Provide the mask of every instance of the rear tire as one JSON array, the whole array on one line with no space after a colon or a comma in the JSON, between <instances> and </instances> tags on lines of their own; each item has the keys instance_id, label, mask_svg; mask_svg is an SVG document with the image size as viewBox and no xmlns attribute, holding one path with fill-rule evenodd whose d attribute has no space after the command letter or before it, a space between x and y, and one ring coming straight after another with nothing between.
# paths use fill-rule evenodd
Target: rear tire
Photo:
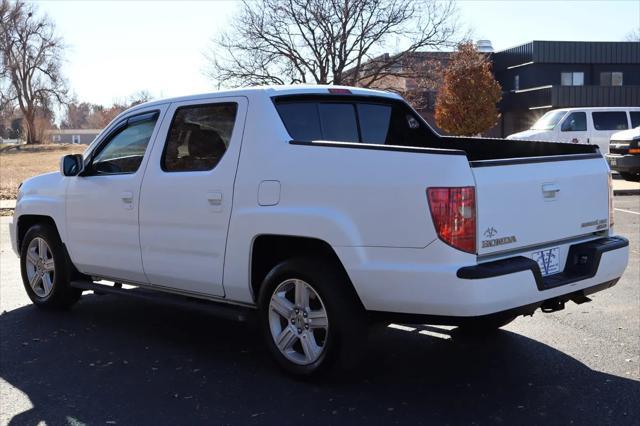
<instances>
[{"instance_id":1,"label":"rear tire","mask_svg":"<svg viewBox=\"0 0 640 426\"><path fill-rule=\"evenodd\" d=\"M310 376L331 367L351 368L357 364L366 341L367 331L367 324L365 312L350 283L344 272L332 262L308 258L297 258L284 261L276 266L268 273L261 286L258 300L261 331L268 347L276 361L286 372L298 376Z\"/></svg>"},{"instance_id":2,"label":"rear tire","mask_svg":"<svg viewBox=\"0 0 640 426\"><path fill-rule=\"evenodd\" d=\"M71 306L79 300L83 291L70 287L70 281L72 267L68 259L62 243L56 229L47 224L36 224L27 231L22 241L20 261L21 273L24 286L27 293L32 302L38 307L63 309Z\"/></svg>"}]
</instances>

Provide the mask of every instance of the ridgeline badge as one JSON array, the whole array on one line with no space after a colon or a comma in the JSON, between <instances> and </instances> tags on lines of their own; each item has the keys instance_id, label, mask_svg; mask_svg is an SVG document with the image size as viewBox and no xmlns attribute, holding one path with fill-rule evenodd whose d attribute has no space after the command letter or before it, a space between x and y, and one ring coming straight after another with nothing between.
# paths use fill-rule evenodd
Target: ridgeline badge
<instances>
[{"instance_id":1,"label":"ridgeline badge","mask_svg":"<svg viewBox=\"0 0 640 426\"><path fill-rule=\"evenodd\" d=\"M492 239L499 232L493 227L487 228L483 234L483 235L490 239L482 240L482 248L486 248L493 247L501 245L510 244L517 242L516 238L515 236L511 236Z\"/></svg>"}]
</instances>

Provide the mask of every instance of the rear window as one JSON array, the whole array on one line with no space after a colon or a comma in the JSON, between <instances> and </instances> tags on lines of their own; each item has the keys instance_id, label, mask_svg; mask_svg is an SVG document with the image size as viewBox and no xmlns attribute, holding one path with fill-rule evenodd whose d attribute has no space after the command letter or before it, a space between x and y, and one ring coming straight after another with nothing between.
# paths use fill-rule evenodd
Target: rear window
<instances>
[{"instance_id":1,"label":"rear window","mask_svg":"<svg viewBox=\"0 0 640 426\"><path fill-rule=\"evenodd\" d=\"M594 125L595 130L599 130L603 131L608 130L623 130L628 129L628 126L626 112L622 111L609 111L607 112L593 112L592 114Z\"/></svg>"},{"instance_id":2,"label":"rear window","mask_svg":"<svg viewBox=\"0 0 640 426\"><path fill-rule=\"evenodd\" d=\"M283 99L276 102L276 108L288 132L294 140L305 141L316 141L320 140L329 141L395 145L416 145L416 130L422 129L418 119L410 109L401 103L378 103L363 101L337 101L316 99L292 100Z\"/></svg>"},{"instance_id":3,"label":"rear window","mask_svg":"<svg viewBox=\"0 0 640 426\"><path fill-rule=\"evenodd\" d=\"M631 123L631 127L634 128L639 127L640 125L640 111L634 111L630 112Z\"/></svg>"}]
</instances>

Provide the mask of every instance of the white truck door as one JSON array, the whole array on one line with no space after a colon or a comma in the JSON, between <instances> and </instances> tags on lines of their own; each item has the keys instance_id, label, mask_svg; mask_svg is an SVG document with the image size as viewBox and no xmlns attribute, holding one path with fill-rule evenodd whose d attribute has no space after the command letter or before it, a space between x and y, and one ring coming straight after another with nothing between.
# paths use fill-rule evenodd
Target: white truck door
<instances>
[{"instance_id":1,"label":"white truck door","mask_svg":"<svg viewBox=\"0 0 640 426\"><path fill-rule=\"evenodd\" d=\"M121 120L115 124L103 139L90 154L85 170L81 175L69 179L66 194L67 247L74 263L82 273L137 283L146 283L142 265L138 233L139 191L145 166L159 123L166 106L161 106L151 111L137 113Z\"/></svg>"},{"instance_id":2,"label":"white truck door","mask_svg":"<svg viewBox=\"0 0 640 426\"><path fill-rule=\"evenodd\" d=\"M150 284L196 294L223 296L223 269L226 241L233 199L233 190L247 108L247 100L243 97L226 97L173 103L169 108L166 119L159 131L158 141L154 147L142 182L140 208L140 239L144 270Z\"/></svg>"},{"instance_id":3,"label":"white truck door","mask_svg":"<svg viewBox=\"0 0 640 426\"><path fill-rule=\"evenodd\" d=\"M629 128L627 113L625 110L613 110L611 111L596 111L592 112L593 130L591 133L591 144L597 144L600 148L600 150L603 155L609 153L609 143L611 135L616 132L621 130L625 130Z\"/></svg>"},{"instance_id":4,"label":"white truck door","mask_svg":"<svg viewBox=\"0 0 640 426\"><path fill-rule=\"evenodd\" d=\"M587 126L587 116L585 112L580 111L570 113L565 117L560 126L560 135L558 139L560 141L570 143L575 143L586 144L589 138L589 134Z\"/></svg>"}]
</instances>

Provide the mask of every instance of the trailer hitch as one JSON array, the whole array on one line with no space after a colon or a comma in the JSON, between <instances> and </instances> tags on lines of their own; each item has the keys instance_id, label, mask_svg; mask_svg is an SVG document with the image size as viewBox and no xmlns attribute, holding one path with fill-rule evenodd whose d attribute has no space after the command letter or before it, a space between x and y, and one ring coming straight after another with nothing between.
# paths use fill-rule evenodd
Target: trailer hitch
<instances>
[{"instance_id":1,"label":"trailer hitch","mask_svg":"<svg viewBox=\"0 0 640 426\"><path fill-rule=\"evenodd\" d=\"M547 313L549 313L559 311L564 309L565 305L565 301L555 298L557 299L551 299L547 300L542 303L541 308L542 312Z\"/></svg>"}]
</instances>

